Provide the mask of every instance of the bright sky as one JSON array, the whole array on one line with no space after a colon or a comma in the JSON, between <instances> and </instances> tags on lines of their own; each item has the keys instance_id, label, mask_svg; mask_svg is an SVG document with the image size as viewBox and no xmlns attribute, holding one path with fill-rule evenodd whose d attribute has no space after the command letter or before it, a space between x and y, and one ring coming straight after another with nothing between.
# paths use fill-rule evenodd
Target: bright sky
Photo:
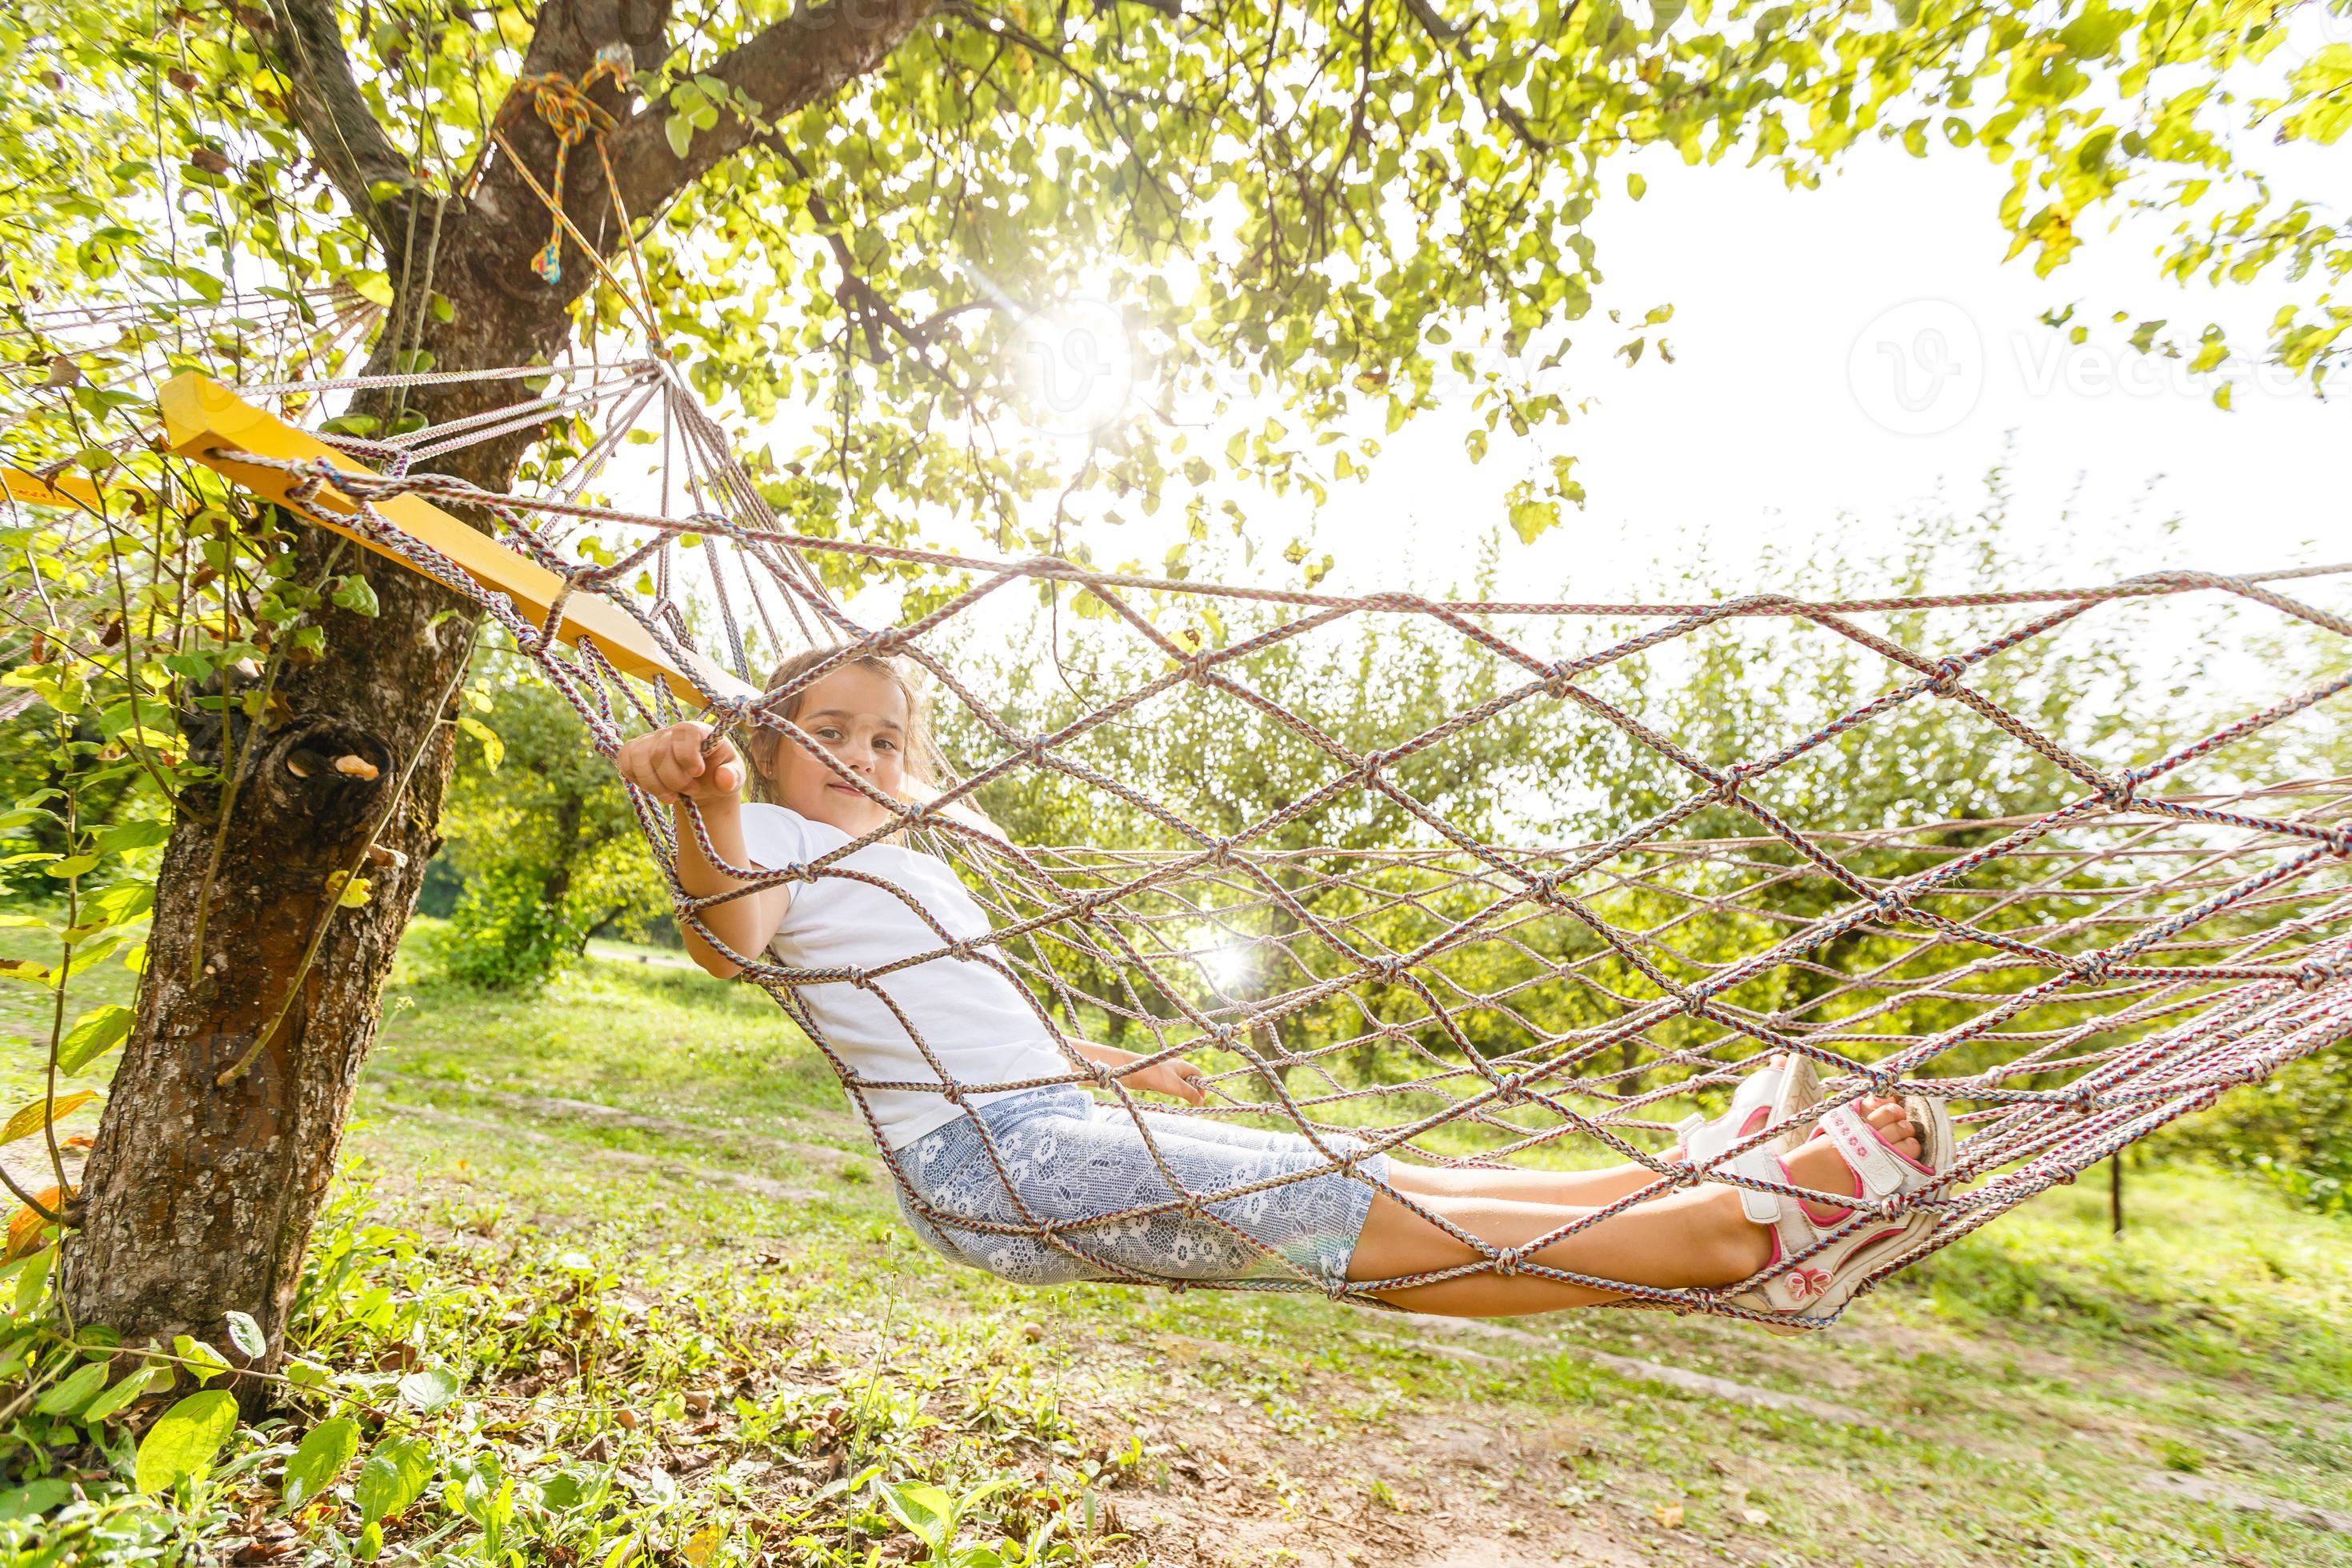
<instances>
[{"instance_id":1,"label":"bright sky","mask_svg":"<svg viewBox=\"0 0 2352 1568\"><path fill-rule=\"evenodd\" d=\"M1302 500L1239 492L1261 553L1213 565L1214 576L1297 584L1276 552L1301 531L1339 561L1327 591L1469 589L1481 543L1505 521L1507 489L1568 451L1591 500L1530 548L1505 537L1498 592L1508 598L1656 601L1692 595L1671 570L1696 562L1698 584L1723 594L1821 591L1806 563L1832 554L1865 564L1897 548L1906 515L1972 517L1983 503L1986 470L2006 461L2012 495L2005 542L2030 561L2016 586L2086 586L2168 567L2238 572L2352 560L2342 482L2352 407L2269 374L2242 377L2228 412L2176 362L2133 354L2111 313L2165 319L2186 342L2218 320L2242 349L2263 345L2279 287L2183 289L2157 277L2158 226L2096 234L2049 279L2004 258L2000 173L1972 153L1918 159L1875 145L1856 150L1820 191L1790 191L1771 173L1732 166L1689 169L1669 153L1619 161L1648 179L1645 199L1606 201L1593 221L1604 303L1636 320L1654 304L1673 303L1671 365L1652 353L1629 371L1613 353L1629 333L1594 312L1556 384L1595 405L1569 426L1515 442L1504 432L1482 465L1466 456L1467 393L1388 438L1369 486L1339 485L1318 517ZM2194 667L2204 681L2274 687L2239 634L2221 634L2201 600L2101 616L2097 636L2147 639L2142 669ZM1082 530L1097 561L1158 563L1180 523L1171 507L1157 521ZM2296 191L2332 189L2319 160L2267 149L2263 162ZM1034 597L1001 595L972 620L1019 639ZM2093 336L2078 348L2038 318L2076 301ZM2352 608L2350 575L2295 588L2332 607ZM872 593L852 606L870 625L895 618L891 594Z\"/></svg>"},{"instance_id":2,"label":"bright sky","mask_svg":"<svg viewBox=\"0 0 2352 1568\"><path fill-rule=\"evenodd\" d=\"M1388 438L1369 486L1339 484L1318 516L1301 500L1237 490L1261 555L1214 565L1217 575L1296 584L1276 552L1302 531L1339 559L1328 590L1468 588L1481 543L1507 517L1506 491L1570 452L1591 500L1532 547L1503 543L1505 595L1598 601L1683 597L1668 569L1699 561L1699 582L1720 593L1819 590L1803 565L1824 552L1872 561L1896 544L1906 514L1973 516L1988 469L2006 461L2012 492L2007 543L2032 560L2019 586L2086 585L2168 567L2241 572L2352 559L2342 482L2352 405L2268 372L2239 374L2231 412L2177 362L2132 353L2111 313L2169 320L2168 336L2192 344L2208 321L2223 323L2241 350L2259 349L2285 285L2185 289L2158 279L2155 256L2168 224L2135 219L2121 233L2091 232L2071 263L2046 279L2012 261L1996 216L2004 176L1978 154L1946 151L1923 161L1877 142L1855 148L1818 191L1789 191L1773 172L1728 164L1692 169L1664 151L1619 160L1592 227L1604 279L1598 299L1631 319L1671 302L1673 364L1653 353L1630 370L1614 354L1628 333L1594 312L1555 384L1591 410L1525 441L1500 435L1484 464L1467 458L1468 393ZM1158 563L1181 521L1171 506L1158 520L1081 530L1097 561ZM2290 193L2340 189L2342 153L2298 147L2261 149L2256 161ZM1004 595L976 617L1016 637L1033 596ZM2072 303L2093 336L2078 347L2039 318ZM2210 646L2197 633L2156 632L2161 653L2203 659ZM895 593L864 595L852 611L870 625L895 619ZM2349 577L2306 587L2322 604L2352 606ZM1638 203L1622 195L1624 174L1639 170L1648 189ZM974 542L952 529L936 536L950 546ZM1757 557L1769 544L1781 563L1768 571Z\"/></svg>"},{"instance_id":3,"label":"bright sky","mask_svg":"<svg viewBox=\"0 0 2352 1568\"><path fill-rule=\"evenodd\" d=\"M1981 500L1980 476L2007 454L2014 483L2013 530L2046 545L2053 577L2072 582L2111 559L2127 574L2181 565L2235 571L2352 557L2342 480L2352 402L2319 403L2305 387L2246 381L2225 413L2173 363L2132 355L2106 317L2116 307L2170 319L2188 339L2217 319L2251 347L2279 298L2260 289L2182 290L2155 276L2155 227L2093 238L2072 264L2042 280L2024 259L2004 265L1998 171L1968 155L1919 159L1863 148L1818 192L1790 192L1763 171L1645 158L1646 198L1607 202L1593 222L1607 300L1630 313L1670 301L1675 363L1623 367L1612 353L1625 332L1589 321L1561 383L1599 405L1532 449L1577 453L1590 503L1509 567L1528 594L1551 588L1579 598L1640 597L1655 585L1654 561L1706 547L1726 592L1755 587L1752 553L1765 541L1799 552L1813 542L1890 534L1890 520L1944 491L1963 518ZM1462 450L1463 415L1422 418L1391 438L1369 490L1341 489L1318 531L1342 563L1333 584L1431 586L1466 574L1474 532L1504 514L1503 492L1532 469L1526 443L1474 466ZM2080 299L2094 338L2077 349L2037 318ZM1399 584L1397 545L1410 551L1412 584Z\"/></svg>"}]
</instances>

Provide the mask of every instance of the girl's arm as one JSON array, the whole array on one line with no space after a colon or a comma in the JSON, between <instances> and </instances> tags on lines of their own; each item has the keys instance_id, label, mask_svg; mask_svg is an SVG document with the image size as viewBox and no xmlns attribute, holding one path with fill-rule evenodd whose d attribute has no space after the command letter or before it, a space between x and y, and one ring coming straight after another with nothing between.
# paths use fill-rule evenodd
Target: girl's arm
<instances>
[{"instance_id":1,"label":"girl's arm","mask_svg":"<svg viewBox=\"0 0 2352 1568\"><path fill-rule=\"evenodd\" d=\"M1120 1080L1129 1090L1147 1089L1171 1095L1199 1106L1206 1099L1201 1068L1181 1058L1171 1058L1149 1068L1123 1075ZM1114 1069L1141 1059L1139 1054L1082 1039L1075 1044L1079 1054L1093 1061Z\"/></svg>"},{"instance_id":2,"label":"girl's arm","mask_svg":"<svg viewBox=\"0 0 2352 1568\"><path fill-rule=\"evenodd\" d=\"M704 754L710 726L685 721L633 740L622 747L615 763L625 778L673 806L678 880L688 893L702 896L722 893L749 885L710 863L695 834L690 812L698 805L710 845L719 858L739 867L751 864L742 832L740 793L745 775L744 764L732 744L723 737ZM790 907L792 889L779 885L702 910L700 919L719 939L736 952L753 956L768 946ZM681 920L681 931L689 953L709 973L730 979L741 969Z\"/></svg>"}]
</instances>

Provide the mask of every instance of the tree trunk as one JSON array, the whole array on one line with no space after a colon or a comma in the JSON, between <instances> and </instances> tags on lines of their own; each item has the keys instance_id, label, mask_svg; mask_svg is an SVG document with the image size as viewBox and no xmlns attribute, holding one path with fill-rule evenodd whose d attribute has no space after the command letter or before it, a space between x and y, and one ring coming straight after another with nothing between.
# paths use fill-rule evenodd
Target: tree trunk
<instances>
[{"instance_id":1,"label":"tree trunk","mask_svg":"<svg viewBox=\"0 0 2352 1568\"><path fill-rule=\"evenodd\" d=\"M568 795L558 805L551 837L558 847L554 864L543 879L540 893L541 902L551 907L560 905L569 895L576 860L583 851L579 842L583 803L577 795Z\"/></svg>"},{"instance_id":2,"label":"tree trunk","mask_svg":"<svg viewBox=\"0 0 2352 1568\"><path fill-rule=\"evenodd\" d=\"M329 657L287 683L294 716L273 730L248 731L254 759L230 814L215 874L213 829L183 816L164 855L137 1015L87 1169L83 1225L66 1246L66 1296L78 1321L111 1324L134 1341L187 1331L220 1345L223 1313L241 1309L261 1322L276 1351L316 1211L331 1176L354 1084L377 1022L379 991L438 838L435 829L452 747L429 695L446 689L469 643L470 617L432 618L457 601L424 579L388 566L370 573L382 610L375 621L338 613L328 617ZM366 906L335 910L327 891L331 875L350 866L389 805ZM297 748L332 757L356 753L379 770L372 782L319 770L299 778L287 764ZM285 1019L240 1078L216 1084L283 1007ZM320 921L332 921L290 1001L286 994ZM404 798L392 800L411 754L424 749Z\"/></svg>"},{"instance_id":3,"label":"tree trunk","mask_svg":"<svg viewBox=\"0 0 2352 1568\"><path fill-rule=\"evenodd\" d=\"M280 677L287 716L258 732L219 849L203 819L182 816L167 847L137 1015L90 1158L60 1285L78 1320L111 1324L133 1342L188 1331L220 1342L224 1312L243 1310L262 1324L275 1364L313 1220L332 1173L356 1079L377 1026L379 994L430 858L454 749L437 701L461 674L473 621L459 597L379 556L346 549L336 570L365 575L381 606L373 619L325 611L325 657ZM373 230L400 291L369 369L380 374L419 349L443 372L552 362L571 337L571 307L597 272L575 243L563 245L560 288L532 275L551 219L517 167L501 153L469 194L436 204L369 109L348 58L334 0L270 0L258 33L293 89L289 110L316 161ZM710 72L781 119L874 68L933 13L933 0L814 0L768 25L711 64ZM600 82L593 93L615 120L611 152L628 212L649 221L688 184L753 142L755 124L737 116L697 134L689 155L672 151L659 110L632 110L620 87ZM581 80L606 47L624 43L646 60L667 57L668 0L558 0L541 10L523 72ZM620 242L599 157L573 156L560 196L575 224L608 249ZM409 391L401 404L437 426L512 399L518 384L493 382ZM531 433L463 448L438 468L491 489L506 487ZM556 140L522 100L500 122L516 153L543 182L555 165ZM334 909L328 879L352 862L381 818L383 857L363 908ZM362 756L378 770L373 781L285 765L294 751ZM302 582L317 582L335 549L328 534L305 529L298 552ZM248 1070L219 1080L266 1032ZM331 922L310 966L301 960L320 921ZM377 395L353 411L386 415L393 399ZM423 256L435 258L428 278L404 270Z\"/></svg>"},{"instance_id":4,"label":"tree trunk","mask_svg":"<svg viewBox=\"0 0 2352 1568\"><path fill-rule=\"evenodd\" d=\"M135 1018L88 1164L78 1229L68 1234L60 1288L77 1321L111 1325L133 1343L189 1331L224 1348L223 1314L242 1310L262 1325L276 1365L315 1216L332 1177L356 1081L379 1022L379 994L439 839L437 822L455 750L448 702L473 639L475 612L457 595L409 570L306 527L297 546L301 583L359 571L372 584L380 609L373 618L323 607L324 657L278 675L287 713L270 727L249 726L236 745L239 783L215 856L215 828L191 814L177 817L164 856ZM444 369L509 364L556 353L568 331L568 290L500 287L497 268L527 266L520 246L486 241L470 256L459 250L434 285L457 310L425 339ZM443 469L491 487L509 483L525 441L520 437L453 453ZM511 385L411 390L404 404L438 424L508 398ZM380 821L363 907L336 908L330 882L360 856ZM356 754L377 770L372 780L289 762L299 752L330 759ZM283 1018L242 1073L219 1082L281 1012ZM327 930L307 969L302 960L321 921ZM247 1405L260 1405L265 1385L247 1384ZM221 791L194 804L216 814Z\"/></svg>"}]
</instances>

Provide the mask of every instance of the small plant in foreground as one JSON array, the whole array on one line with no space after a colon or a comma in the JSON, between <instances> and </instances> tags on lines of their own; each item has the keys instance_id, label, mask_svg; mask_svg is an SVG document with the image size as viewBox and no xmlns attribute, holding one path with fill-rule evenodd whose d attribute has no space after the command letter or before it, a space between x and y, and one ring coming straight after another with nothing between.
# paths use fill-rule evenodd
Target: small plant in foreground
<instances>
[{"instance_id":1,"label":"small plant in foreground","mask_svg":"<svg viewBox=\"0 0 2352 1568\"><path fill-rule=\"evenodd\" d=\"M55 1244L0 1268L0 1562L19 1568L64 1563L466 1563L486 1568L727 1568L765 1563L866 1564L887 1543L896 1557L962 1568L1028 1568L1095 1561L1118 1540L1102 1493L1132 1479L1138 1442L1087 1459L1054 1394L1024 1363L978 1372L961 1352L848 1362L798 1320L789 1290L680 1269L648 1279L652 1260L601 1261L515 1225L490 1237L454 1226L436 1235L378 1223L367 1186L346 1180L310 1251L280 1367L264 1372L259 1326L231 1313L213 1342L183 1335L169 1346L126 1346L110 1330L64 1321L48 1289Z\"/></svg>"}]
</instances>

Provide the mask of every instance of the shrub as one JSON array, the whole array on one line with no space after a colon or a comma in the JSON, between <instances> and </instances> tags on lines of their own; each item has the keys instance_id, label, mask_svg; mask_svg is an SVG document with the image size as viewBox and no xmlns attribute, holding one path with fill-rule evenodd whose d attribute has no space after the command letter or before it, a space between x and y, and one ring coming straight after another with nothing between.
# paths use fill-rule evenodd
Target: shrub
<instances>
[{"instance_id":1,"label":"shrub","mask_svg":"<svg viewBox=\"0 0 2352 1568\"><path fill-rule=\"evenodd\" d=\"M2203 1155L2227 1166L2261 1174L2302 1203L2325 1212L2352 1213L2352 1052L2338 1046L2291 1065L2263 1083L2233 1090L2211 1111L2185 1122L2168 1142L2187 1152Z\"/></svg>"},{"instance_id":2,"label":"shrub","mask_svg":"<svg viewBox=\"0 0 2352 1568\"><path fill-rule=\"evenodd\" d=\"M449 979L491 990L535 991L571 964L581 952L585 940L563 905L544 900L539 875L528 866L492 865L468 879L446 928L434 943L434 965Z\"/></svg>"}]
</instances>

